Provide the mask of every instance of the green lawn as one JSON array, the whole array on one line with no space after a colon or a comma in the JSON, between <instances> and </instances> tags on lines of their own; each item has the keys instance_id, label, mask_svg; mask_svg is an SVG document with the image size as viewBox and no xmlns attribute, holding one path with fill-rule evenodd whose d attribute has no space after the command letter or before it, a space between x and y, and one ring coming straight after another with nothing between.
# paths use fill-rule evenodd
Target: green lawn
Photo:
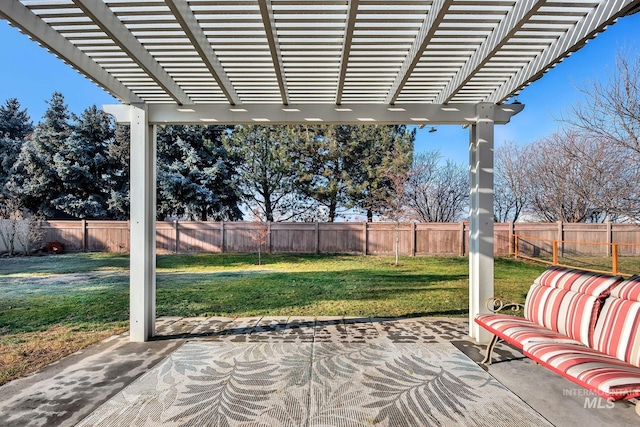
<instances>
[{"instance_id":1,"label":"green lawn","mask_svg":"<svg viewBox=\"0 0 640 427\"><path fill-rule=\"evenodd\" d=\"M468 312L468 259L459 257L428 257L402 258L400 267L393 266L393 257L366 256L267 255L262 266L256 265L256 255L162 255L157 258L157 315L178 316L327 315L395 317L406 316L466 316ZM28 372L112 334L126 330L128 317L128 256L120 254L89 253L57 256L3 259L0 268L0 384ZM532 281L546 267L507 259L496 259L496 295L522 302Z\"/></svg>"}]
</instances>

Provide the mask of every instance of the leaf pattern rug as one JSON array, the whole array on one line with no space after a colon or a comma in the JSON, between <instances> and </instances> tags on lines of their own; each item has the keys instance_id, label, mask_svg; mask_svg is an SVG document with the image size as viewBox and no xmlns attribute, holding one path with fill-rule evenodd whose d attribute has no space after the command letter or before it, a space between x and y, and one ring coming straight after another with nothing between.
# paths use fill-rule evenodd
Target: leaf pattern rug
<instances>
[{"instance_id":1,"label":"leaf pattern rug","mask_svg":"<svg viewBox=\"0 0 640 427\"><path fill-rule=\"evenodd\" d=\"M451 344L351 343L240 343L192 341L186 343L155 367L108 401L81 422L79 426L254 426L258 427L305 426L550 426L548 422Z\"/></svg>"}]
</instances>

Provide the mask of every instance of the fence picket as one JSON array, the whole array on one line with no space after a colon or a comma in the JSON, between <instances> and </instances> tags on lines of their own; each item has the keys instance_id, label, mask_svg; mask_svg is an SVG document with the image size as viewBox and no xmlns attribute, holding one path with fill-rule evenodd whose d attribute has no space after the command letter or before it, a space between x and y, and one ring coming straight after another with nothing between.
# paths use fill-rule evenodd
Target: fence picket
<instances>
[{"instance_id":1,"label":"fence picket","mask_svg":"<svg viewBox=\"0 0 640 427\"><path fill-rule=\"evenodd\" d=\"M270 223L269 245L274 253L348 253L393 254L395 242L395 223ZM620 255L640 255L640 245L626 245L630 243L640 243L640 227L632 224L580 224L536 223L497 223L494 227L494 251L496 256L508 255L511 250L521 249L509 236L516 234L551 240L556 240L559 235L568 236L575 242L600 241L606 244L617 243ZM177 223L157 222L157 252L221 252L225 253L250 252L254 250L249 237L257 224L249 222L199 222L181 221ZM94 251L127 252L129 248L129 227L127 221L101 221L97 220L57 221L51 220L42 224L46 242L59 241L63 243L67 252ZM467 222L454 223L407 223L400 226L400 255L466 255L468 251L469 226ZM571 247L558 249L597 255L602 254L603 249L571 242Z\"/></svg>"}]
</instances>

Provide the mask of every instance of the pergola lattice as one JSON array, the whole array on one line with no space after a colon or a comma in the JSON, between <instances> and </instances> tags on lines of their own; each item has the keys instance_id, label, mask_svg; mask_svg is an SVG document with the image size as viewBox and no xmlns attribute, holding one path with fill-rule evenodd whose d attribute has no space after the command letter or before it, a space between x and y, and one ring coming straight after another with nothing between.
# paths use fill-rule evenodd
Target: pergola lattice
<instances>
[{"instance_id":1,"label":"pergola lattice","mask_svg":"<svg viewBox=\"0 0 640 427\"><path fill-rule=\"evenodd\" d=\"M493 124L504 124L524 106L504 103L622 16L639 11L640 0L151 0L1 0L0 16L124 103L103 107L120 122L131 124L131 340L145 341L155 332L155 125L167 123L223 124L272 123L337 123L454 124L469 125L471 192L470 227L470 335L481 341L484 337L471 318L484 310L483 301L493 293Z\"/></svg>"}]
</instances>

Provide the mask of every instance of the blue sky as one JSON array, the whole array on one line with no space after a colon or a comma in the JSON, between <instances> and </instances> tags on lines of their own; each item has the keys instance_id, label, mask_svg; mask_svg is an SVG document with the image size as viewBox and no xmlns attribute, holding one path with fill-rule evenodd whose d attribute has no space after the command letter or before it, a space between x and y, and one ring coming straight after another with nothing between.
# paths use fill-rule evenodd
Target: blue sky
<instances>
[{"instance_id":1,"label":"blue sky","mask_svg":"<svg viewBox=\"0 0 640 427\"><path fill-rule=\"evenodd\" d=\"M548 72L544 77L523 90L517 100L526 105L525 110L513 118L510 124L496 127L495 136L496 146L509 139L524 144L538 139L552 132L561 125L555 120L581 97L577 87L584 86L587 81L605 77L613 69L615 56L618 52L630 49L640 50L640 13L624 18L591 41L582 49ZM23 107L27 109L33 121L37 123L48 106L45 102L55 90L63 93L71 111L77 113L94 104L99 106L118 102L113 97L10 26L0 19L0 100L0 104L9 98L17 98ZM437 132L429 133L427 127L417 132L416 151L439 149L445 158L464 163L468 162L468 131L458 126L437 126Z\"/></svg>"}]
</instances>

